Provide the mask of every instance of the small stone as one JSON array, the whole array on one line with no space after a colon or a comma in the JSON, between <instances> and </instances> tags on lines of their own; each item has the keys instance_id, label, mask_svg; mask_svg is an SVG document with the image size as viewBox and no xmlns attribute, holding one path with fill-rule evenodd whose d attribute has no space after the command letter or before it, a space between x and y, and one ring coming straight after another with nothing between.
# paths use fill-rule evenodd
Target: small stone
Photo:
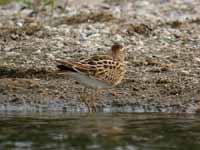
<instances>
[{"instance_id":1,"label":"small stone","mask_svg":"<svg viewBox=\"0 0 200 150\"><path fill-rule=\"evenodd\" d=\"M181 70L182 73L186 75L189 75L190 73L190 71L185 70Z\"/></svg>"},{"instance_id":2,"label":"small stone","mask_svg":"<svg viewBox=\"0 0 200 150\"><path fill-rule=\"evenodd\" d=\"M6 51L10 51L12 48L10 47L6 47L2 50Z\"/></svg>"},{"instance_id":3,"label":"small stone","mask_svg":"<svg viewBox=\"0 0 200 150\"><path fill-rule=\"evenodd\" d=\"M35 54L41 54L41 50L38 50L33 53Z\"/></svg>"},{"instance_id":4,"label":"small stone","mask_svg":"<svg viewBox=\"0 0 200 150\"><path fill-rule=\"evenodd\" d=\"M12 40L16 40L19 36L18 34L11 34L11 36L10 36Z\"/></svg>"},{"instance_id":5,"label":"small stone","mask_svg":"<svg viewBox=\"0 0 200 150\"><path fill-rule=\"evenodd\" d=\"M200 62L200 58L196 57L193 59L198 62Z\"/></svg>"},{"instance_id":6,"label":"small stone","mask_svg":"<svg viewBox=\"0 0 200 150\"><path fill-rule=\"evenodd\" d=\"M17 52L8 52L5 54L9 57L15 56L19 56L21 54Z\"/></svg>"},{"instance_id":7,"label":"small stone","mask_svg":"<svg viewBox=\"0 0 200 150\"><path fill-rule=\"evenodd\" d=\"M22 9L24 10L20 11L20 14L23 16L28 16L33 13L33 10L31 9Z\"/></svg>"},{"instance_id":8,"label":"small stone","mask_svg":"<svg viewBox=\"0 0 200 150\"><path fill-rule=\"evenodd\" d=\"M16 26L18 27L22 27L24 25L21 21L17 21L19 22L16 22Z\"/></svg>"},{"instance_id":9,"label":"small stone","mask_svg":"<svg viewBox=\"0 0 200 150\"><path fill-rule=\"evenodd\" d=\"M46 54L47 57L51 60L55 60L55 56L49 53L50 54Z\"/></svg>"}]
</instances>

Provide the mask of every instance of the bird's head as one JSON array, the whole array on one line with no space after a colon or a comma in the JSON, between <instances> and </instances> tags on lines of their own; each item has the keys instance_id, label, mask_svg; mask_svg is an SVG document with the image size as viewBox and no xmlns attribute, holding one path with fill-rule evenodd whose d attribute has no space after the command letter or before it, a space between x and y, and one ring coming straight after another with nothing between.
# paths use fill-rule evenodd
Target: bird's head
<instances>
[{"instance_id":1,"label":"bird's head","mask_svg":"<svg viewBox=\"0 0 200 150\"><path fill-rule=\"evenodd\" d=\"M124 53L124 49L123 46L117 43L115 43L111 48L113 59L117 60L124 61L124 57L125 57Z\"/></svg>"}]
</instances>

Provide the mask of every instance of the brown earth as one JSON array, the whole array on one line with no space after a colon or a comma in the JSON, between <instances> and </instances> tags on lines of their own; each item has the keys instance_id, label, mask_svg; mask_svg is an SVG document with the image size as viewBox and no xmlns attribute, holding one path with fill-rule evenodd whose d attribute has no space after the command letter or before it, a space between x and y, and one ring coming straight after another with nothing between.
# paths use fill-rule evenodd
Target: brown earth
<instances>
[{"instance_id":1,"label":"brown earth","mask_svg":"<svg viewBox=\"0 0 200 150\"><path fill-rule=\"evenodd\" d=\"M86 111L86 107L80 100L80 93L82 86L72 79L67 76L56 75L56 70L55 59L60 58L78 58L81 56L87 56L99 52L107 51L114 42L119 42L126 46L127 73L123 82L114 90L126 93L119 96L114 96L108 92L104 92L98 97L97 104L99 111L154 112L163 112L194 113L200 111L200 86L199 82L200 78L200 1L196 0L134 0L130 1L122 0L118 0L92 1L88 0L77 4L73 1L69 1L64 9L59 2L55 8L52 15L49 6L43 6L39 13L35 11L23 4L13 3L4 6L0 6L0 110L44 111L49 110L78 111Z\"/></svg>"}]
</instances>

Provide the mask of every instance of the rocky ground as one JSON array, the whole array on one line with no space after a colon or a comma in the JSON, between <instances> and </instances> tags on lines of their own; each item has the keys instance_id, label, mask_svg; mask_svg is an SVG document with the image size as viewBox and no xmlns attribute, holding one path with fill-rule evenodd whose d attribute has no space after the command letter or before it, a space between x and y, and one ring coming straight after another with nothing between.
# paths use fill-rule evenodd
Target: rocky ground
<instances>
[{"instance_id":1,"label":"rocky ground","mask_svg":"<svg viewBox=\"0 0 200 150\"><path fill-rule=\"evenodd\" d=\"M67 4L60 0L53 9L48 5L37 7L31 7L26 4L13 2L9 4L0 6L0 110L44 111L49 110L76 111L87 111L85 106L80 100L80 93L82 86L72 79L67 76L56 75L56 70L55 59L60 58L78 58L81 56L88 56L98 52L102 52L107 51L114 42L118 42L126 46L127 75L121 84L114 90L126 93L119 96L114 96L108 92L102 93L98 98L97 105L99 111L153 112L162 112L195 113L200 111L200 86L199 82L200 78L200 1L196 0L104 0L97 1L91 0L68 1Z\"/></svg>"}]
</instances>

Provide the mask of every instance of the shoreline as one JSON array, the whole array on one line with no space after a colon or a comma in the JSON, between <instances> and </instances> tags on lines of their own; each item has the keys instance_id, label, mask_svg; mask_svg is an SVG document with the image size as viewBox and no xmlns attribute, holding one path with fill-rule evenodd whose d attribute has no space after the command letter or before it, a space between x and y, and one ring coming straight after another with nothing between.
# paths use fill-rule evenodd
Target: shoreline
<instances>
[{"instance_id":1,"label":"shoreline","mask_svg":"<svg viewBox=\"0 0 200 150\"><path fill-rule=\"evenodd\" d=\"M22 10L22 4L14 2L5 6L0 6L0 48L0 111L14 111L18 110L23 111L31 110L38 111L49 111L54 110L65 111L72 110L85 112L85 107L80 101L79 97L82 86L72 79L67 76L59 76L55 74L56 70L55 59L60 58L65 59L74 58L74 59L107 51L114 42L119 42L129 47L126 50L127 72L125 78L120 85L115 88L116 91L125 92L126 96L115 97L108 92L103 94L98 97L97 104L99 111L120 112L121 110L125 112L156 112L179 113L199 113L200 109L200 41L200 28L199 26L200 2L196 1L186 3L180 0L173 2L166 2L156 1L152 3L146 0L142 3L136 1L125 4L113 1L95 1L88 3L87 7L80 5L78 9L72 1L67 7L64 14L56 6L53 16L47 15L43 12L36 17L27 17L33 10L27 7ZM45 12L48 14L50 8L45 5ZM126 6L126 9L121 9L122 6Z\"/></svg>"}]
</instances>

